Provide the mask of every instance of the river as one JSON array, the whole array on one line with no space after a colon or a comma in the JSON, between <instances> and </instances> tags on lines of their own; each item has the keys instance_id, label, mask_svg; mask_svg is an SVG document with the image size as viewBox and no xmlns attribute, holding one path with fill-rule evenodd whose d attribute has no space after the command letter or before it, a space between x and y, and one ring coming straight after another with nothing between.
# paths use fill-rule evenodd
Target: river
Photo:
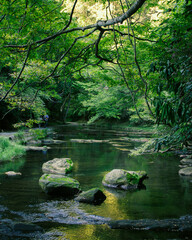
<instances>
[{"instance_id":1,"label":"river","mask_svg":"<svg viewBox=\"0 0 192 240\"><path fill-rule=\"evenodd\" d=\"M192 215L192 203L191 199L192 193L191 181L181 178L178 173L180 157L172 153L162 154L148 154L137 156L130 156L130 150L139 147L141 143L151 137L150 133L135 131L131 129L123 130L117 130L108 128L90 127L77 125L73 126L69 125L57 127L55 126L52 137L60 142L48 144L50 148L46 151L28 151L25 156L12 162L1 165L1 173L10 170L18 171L22 173L21 178L6 178L2 173L0 179L0 214L1 220L0 229L1 239L60 239L99 240L108 239L112 240L121 239L190 239L187 233L177 232L134 231L115 229L110 229L106 223L111 220L132 219L130 220L145 219L158 219L177 218L188 215ZM93 187L99 187L103 191L107 198L101 205L97 206L80 203L73 200L66 200L59 198L53 198L43 193L38 183L39 179L42 174L41 166L45 162L54 158L61 158L64 157L70 157L74 163L74 169L70 176L76 179L80 182L82 190L87 190ZM109 189L102 186L102 179L105 174L115 168L130 170L145 170L150 178L144 181L145 188L137 191L129 191ZM11 227L16 223L32 223L41 227L44 232L32 231L16 231ZM80 142L79 139L108 140L97 142Z\"/></svg>"}]
</instances>

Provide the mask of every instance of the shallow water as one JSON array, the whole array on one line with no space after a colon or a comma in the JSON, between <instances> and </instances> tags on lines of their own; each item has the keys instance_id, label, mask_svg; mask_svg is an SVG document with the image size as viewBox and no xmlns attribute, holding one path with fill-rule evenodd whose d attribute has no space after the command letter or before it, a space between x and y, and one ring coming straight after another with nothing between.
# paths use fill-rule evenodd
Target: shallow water
<instances>
[{"instance_id":1,"label":"shallow water","mask_svg":"<svg viewBox=\"0 0 192 240\"><path fill-rule=\"evenodd\" d=\"M145 139L150 137L150 134L146 133L126 131L118 131L111 129L105 129L77 126L64 126L54 129L54 139L62 140L62 143L50 144L51 149L45 152L41 151L31 151L27 152L26 156L11 165L1 166L2 171L14 170L22 173L22 178L6 178L2 175L0 179L0 212L1 222L9 225L15 222L35 223L44 228L45 233L30 233L25 234L11 233L9 237L4 235L5 239L80 239L173 239L187 239L187 235L179 233L169 233L143 232L120 230L113 230L102 224L111 219L155 219L178 218L181 216L192 215L192 203L191 199L192 193L191 182L183 178L178 175L180 157L172 154L151 154L134 157L129 156L129 150L138 146L142 143L136 139ZM42 192L38 184L38 180L42 174L41 167L43 163L56 157L70 157L74 163L74 169L71 176L80 182L82 190L87 190L93 187L100 187L108 198L99 206L78 203L72 200L67 201L59 198L53 198L48 196ZM101 183L104 174L115 168L120 168L130 170L144 170L148 173L149 179L145 180L146 189L134 191L127 191L104 188ZM89 139L110 140L110 142L88 143L79 143L70 139Z\"/></svg>"}]
</instances>

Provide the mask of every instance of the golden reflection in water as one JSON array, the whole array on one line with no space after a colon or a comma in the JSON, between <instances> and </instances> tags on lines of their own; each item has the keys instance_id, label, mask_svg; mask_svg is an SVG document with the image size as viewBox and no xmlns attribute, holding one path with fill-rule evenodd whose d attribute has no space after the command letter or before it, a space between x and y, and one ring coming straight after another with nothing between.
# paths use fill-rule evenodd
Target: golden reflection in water
<instances>
[{"instance_id":1,"label":"golden reflection in water","mask_svg":"<svg viewBox=\"0 0 192 240\"><path fill-rule=\"evenodd\" d=\"M125 219L129 218L128 217L128 214L121 211L120 206L119 202L118 204L118 199L114 194L107 191L104 191L105 196L106 194L106 199L104 203L105 205L105 217L110 216L110 218L118 220Z\"/></svg>"},{"instance_id":2,"label":"golden reflection in water","mask_svg":"<svg viewBox=\"0 0 192 240\"><path fill-rule=\"evenodd\" d=\"M101 238L97 236L98 232L98 226L94 225L89 225L77 226L78 225L71 227L67 228L67 227L57 229L62 232L63 232L63 236L57 238L57 239L62 240L77 240L75 239L82 240L98 240ZM106 228L110 228L108 226L104 225L100 226L99 227L100 230L105 231Z\"/></svg>"}]
</instances>

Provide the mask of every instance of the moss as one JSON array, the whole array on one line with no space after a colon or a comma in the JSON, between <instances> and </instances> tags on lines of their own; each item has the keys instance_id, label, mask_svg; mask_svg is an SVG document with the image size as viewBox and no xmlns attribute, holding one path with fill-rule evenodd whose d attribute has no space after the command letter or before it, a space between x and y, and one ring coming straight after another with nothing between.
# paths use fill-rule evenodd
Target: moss
<instances>
[{"instance_id":1,"label":"moss","mask_svg":"<svg viewBox=\"0 0 192 240\"><path fill-rule=\"evenodd\" d=\"M65 175L67 173L71 172L73 168L73 163L71 159L69 158L54 158L54 159L44 163L42 167L43 172L47 174L58 174Z\"/></svg>"},{"instance_id":2,"label":"moss","mask_svg":"<svg viewBox=\"0 0 192 240\"><path fill-rule=\"evenodd\" d=\"M127 173L127 182L130 184L134 184L134 185L139 183L140 177L138 174L132 173L133 174Z\"/></svg>"},{"instance_id":3,"label":"moss","mask_svg":"<svg viewBox=\"0 0 192 240\"><path fill-rule=\"evenodd\" d=\"M136 156L146 153L148 151L152 151L153 148L154 150L155 139L150 139L150 140L141 145L139 148L130 150L131 153L129 154L132 156Z\"/></svg>"},{"instance_id":4,"label":"moss","mask_svg":"<svg viewBox=\"0 0 192 240\"><path fill-rule=\"evenodd\" d=\"M56 175L49 174L45 174L39 179L49 181L49 182L60 183L58 182L62 183L62 182L66 184L68 183L71 184L78 184L80 183L76 180L72 178L64 176ZM52 177L53 176L55 177Z\"/></svg>"},{"instance_id":5,"label":"moss","mask_svg":"<svg viewBox=\"0 0 192 240\"><path fill-rule=\"evenodd\" d=\"M132 187L136 188L140 186L145 178L147 178L147 175L145 171L129 171L121 169L115 169L105 175L102 182L104 186L114 187L119 188L126 189L130 187Z\"/></svg>"},{"instance_id":6,"label":"moss","mask_svg":"<svg viewBox=\"0 0 192 240\"><path fill-rule=\"evenodd\" d=\"M75 194L81 191L80 184L77 180L64 176L60 175L48 174L43 174L39 180L39 184L45 193L53 195L70 196Z\"/></svg>"},{"instance_id":7,"label":"moss","mask_svg":"<svg viewBox=\"0 0 192 240\"><path fill-rule=\"evenodd\" d=\"M68 163L68 167L66 169L66 173L68 173L72 171L73 167L73 163L71 159L69 158L67 159L66 157L66 162Z\"/></svg>"}]
</instances>

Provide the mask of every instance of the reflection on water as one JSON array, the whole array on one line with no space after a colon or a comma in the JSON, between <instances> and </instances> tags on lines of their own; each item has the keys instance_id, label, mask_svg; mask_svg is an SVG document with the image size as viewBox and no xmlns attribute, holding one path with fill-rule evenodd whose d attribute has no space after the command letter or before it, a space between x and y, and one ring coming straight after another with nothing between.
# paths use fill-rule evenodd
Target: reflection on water
<instances>
[{"instance_id":1,"label":"reflection on water","mask_svg":"<svg viewBox=\"0 0 192 240\"><path fill-rule=\"evenodd\" d=\"M168 232L142 231L134 231L114 229L109 229L107 225L88 225L84 226L80 225L72 225L68 227L67 226L56 228L52 231L48 233L51 235L57 237L56 239L63 240L77 240L75 239L82 240L118 240L116 239L123 240L121 239L128 240L143 240L141 239L148 240L155 240L159 239L164 240L168 240L191 239L192 236L188 233L171 232L167 233Z\"/></svg>"},{"instance_id":2,"label":"reflection on water","mask_svg":"<svg viewBox=\"0 0 192 240\"><path fill-rule=\"evenodd\" d=\"M178 175L179 166L179 157L169 154L151 154L134 157L129 156L129 150L140 145L150 134L145 134L121 131L82 127L75 126L73 127L66 126L55 130L54 138L62 141L54 144L50 144L51 149L48 149L46 153L42 151L29 151L24 158L1 166L1 173L12 170L22 172L22 177L17 179L0 177L0 216L7 225L9 221L30 222L35 223L43 227L47 231L39 239L75 239L142 239L147 234L123 230L110 230L104 223L111 219L140 219L149 218L154 219L177 218L184 215L192 214L191 187L192 183L182 178ZM70 176L78 180L83 190L87 190L93 187L100 187L108 198L100 206L95 206L76 202L72 200L67 202L62 199L53 199L42 192L38 184L38 180L42 173L41 168L43 163L56 157L68 157L72 159L74 163L74 169ZM104 188L101 183L103 176L114 168L120 168L130 170L144 170L149 174L149 179L144 182L146 186L146 190L131 191L127 191ZM82 143L69 141L72 139L91 139L108 140L108 142L102 142ZM159 239L166 239L168 233L158 233ZM155 233L150 232L147 239L156 239ZM170 239L175 237L174 233L169 233ZM176 239L185 239L178 235ZM141 142L136 140L141 138Z\"/></svg>"},{"instance_id":3,"label":"reflection on water","mask_svg":"<svg viewBox=\"0 0 192 240\"><path fill-rule=\"evenodd\" d=\"M25 159L23 158L18 158L20 159L12 160L7 162L5 161L6 162L1 162L0 165L0 174L3 174L8 171L15 171L15 172L19 171L20 168L24 165L25 161Z\"/></svg>"}]
</instances>

